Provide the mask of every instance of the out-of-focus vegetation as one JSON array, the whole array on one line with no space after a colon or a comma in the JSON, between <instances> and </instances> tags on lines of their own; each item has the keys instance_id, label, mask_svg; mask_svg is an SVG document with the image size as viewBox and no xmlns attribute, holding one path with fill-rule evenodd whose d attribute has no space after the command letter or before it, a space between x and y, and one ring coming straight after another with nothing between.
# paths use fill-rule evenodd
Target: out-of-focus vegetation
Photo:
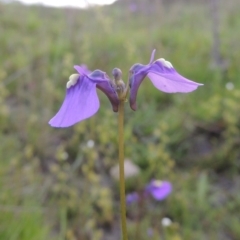
<instances>
[{"instance_id":1,"label":"out-of-focus vegetation","mask_svg":"<svg viewBox=\"0 0 240 240\"><path fill-rule=\"evenodd\" d=\"M174 188L173 192L165 201L148 203L143 212L136 205L128 208L128 226L130 239L165 239L178 240L197 239L236 240L240 238L240 192L240 180L239 176L240 164L240 70L239 66L240 52L239 42L240 34L240 4L239 0L217 1L218 8L209 6L211 1L128 1L118 2L110 6L93 8L87 10L46 8L38 6L28 7L15 3L5 5L0 3L0 142L0 240L41 240L52 239L81 240L120 239L118 183L111 178L109 173L112 166L117 165L117 114L113 113L106 97L100 91L101 107L97 115L70 128L64 129L53 129L48 126L48 120L55 114L64 98L66 81L74 71L72 65L86 63L90 69L100 68L110 74L114 67L122 68L125 80L130 67L137 62L148 63L152 49L157 48L157 57L163 57L170 61L181 74L191 79L206 85L191 94L167 94L157 91L148 80L144 81L138 94L138 110L134 113L126 103L126 127L125 132L126 156L141 168L141 174L127 182L127 192L141 188L153 178L171 181ZM169 217L174 223L169 227L160 226L162 217Z\"/></svg>"}]
</instances>

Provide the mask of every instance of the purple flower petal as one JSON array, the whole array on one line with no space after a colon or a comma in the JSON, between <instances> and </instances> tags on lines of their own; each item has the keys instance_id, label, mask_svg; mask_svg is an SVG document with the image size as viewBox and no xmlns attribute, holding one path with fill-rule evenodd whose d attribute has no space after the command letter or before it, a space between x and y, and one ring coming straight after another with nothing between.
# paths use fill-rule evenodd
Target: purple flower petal
<instances>
[{"instance_id":1,"label":"purple flower petal","mask_svg":"<svg viewBox=\"0 0 240 240\"><path fill-rule=\"evenodd\" d=\"M80 75L89 75L87 74L91 73L91 71L87 71L85 66L84 68L82 64L81 66L75 65L74 68Z\"/></svg>"},{"instance_id":2,"label":"purple flower petal","mask_svg":"<svg viewBox=\"0 0 240 240\"><path fill-rule=\"evenodd\" d=\"M152 180L146 187L146 192L150 193L155 200L159 201L165 199L172 191L172 187L171 183L166 181Z\"/></svg>"},{"instance_id":3,"label":"purple flower petal","mask_svg":"<svg viewBox=\"0 0 240 240\"><path fill-rule=\"evenodd\" d=\"M80 76L75 85L70 87L67 89L65 98L61 107L57 114L48 122L53 127L68 127L73 125L78 122L88 118L95 114L99 108L99 100L96 91L96 83L91 81L85 76Z\"/></svg>"},{"instance_id":4,"label":"purple flower petal","mask_svg":"<svg viewBox=\"0 0 240 240\"><path fill-rule=\"evenodd\" d=\"M156 61L151 67L148 74L147 75L150 79L154 86L158 89L164 92L171 93L181 92L183 93L190 92L196 90L199 86L204 85L192 81L185 78L176 72L176 71L173 67L167 68L169 67L162 65L164 64L160 61Z\"/></svg>"},{"instance_id":5,"label":"purple flower petal","mask_svg":"<svg viewBox=\"0 0 240 240\"><path fill-rule=\"evenodd\" d=\"M139 201L139 196L137 192L132 192L134 193L130 193L126 195L126 203L129 204Z\"/></svg>"},{"instance_id":6,"label":"purple flower petal","mask_svg":"<svg viewBox=\"0 0 240 240\"><path fill-rule=\"evenodd\" d=\"M204 85L192 81L181 76L173 67L170 62L163 60L165 59L160 59L153 62L155 50L153 50L150 61L148 65L137 64L133 65L130 69L130 73L131 75L129 81L131 90L130 91L130 105L133 110L136 110L136 102L137 92L140 85L146 76L148 76L155 87L163 92L172 93L180 92L184 93L189 92L196 90L199 86Z\"/></svg>"},{"instance_id":7,"label":"purple flower petal","mask_svg":"<svg viewBox=\"0 0 240 240\"><path fill-rule=\"evenodd\" d=\"M107 82L103 82L99 83L96 85L98 89L99 89L103 92L105 93L105 94L108 98L111 103L112 107L112 109L114 112L118 112L118 108L119 102L118 96L116 92L109 81L105 81Z\"/></svg>"},{"instance_id":8,"label":"purple flower petal","mask_svg":"<svg viewBox=\"0 0 240 240\"><path fill-rule=\"evenodd\" d=\"M117 112L118 110L119 101L117 92L115 90L111 84L111 80L110 79L106 73L100 70L96 70L86 75L92 81L97 83L96 86L99 89L107 96L110 101L112 105L112 108L114 112ZM81 66L74 66L75 69L81 74L86 74L84 70Z\"/></svg>"},{"instance_id":9,"label":"purple flower petal","mask_svg":"<svg viewBox=\"0 0 240 240\"><path fill-rule=\"evenodd\" d=\"M86 75L91 73L92 72L88 69L87 65L83 64L78 67L81 67L83 73L86 74Z\"/></svg>"},{"instance_id":10,"label":"purple flower petal","mask_svg":"<svg viewBox=\"0 0 240 240\"><path fill-rule=\"evenodd\" d=\"M136 104L136 100L138 89L140 85L147 75L148 71L150 67L149 65L136 64L132 66L130 70L131 75L129 80L130 92L129 103L130 101L130 106L134 112L137 108Z\"/></svg>"},{"instance_id":11,"label":"purple flower petal","mask_svg":"<svg viewBox=\"0 0 240 240\"><path fill-rule=\"evenodd\" d=\"M151 54L151 55L150 59L149 64L152 64L154 60L156 49L154 49Z\"/></svg>"},{"instance_id":12,"label":"purple flower petal","mask_svg":"<svg viewBox=\"0 0 240 240\"><path fill-rule=\"evenodd\" d=\"M98 88L104 92L109 99L112 105L113 111L117 112L118 110L119 101L118 96L114 88L112 87L110 78L108 77L106 73L100 70L96 70L92 72L89 71L86 66L82 65L83 66L73 66L77 70L79 74L74 74L70 76L70 80L67 84L67 89L65 98L61 107L57 114L48 122L53 127L68 127L74 125L74 124L90 117L95 114L98 110L100 105L99 100L97 94L96 88Z\"/></svg>"}]
</instances>

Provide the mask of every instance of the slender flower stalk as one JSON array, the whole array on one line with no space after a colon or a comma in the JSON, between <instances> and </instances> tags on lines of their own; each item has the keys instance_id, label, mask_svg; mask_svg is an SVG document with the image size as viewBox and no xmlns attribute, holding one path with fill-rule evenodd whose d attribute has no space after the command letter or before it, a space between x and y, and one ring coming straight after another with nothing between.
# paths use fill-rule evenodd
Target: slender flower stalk
<instances>
[{"instance_id":1,"label":"slender flower stalk","mask_svg":"<svg viewBox=\"0 0 240 240\"><path fill-rule=\"evenodd\" d=\"M120 194L121 214L121 218L122 232L122 236L123 240L127 240L127 233L126 214L125 186L124 167L124 101L120 101L119 107L118 120L118 125L119 145L119 164L120 190Z\"/></svg>"},{"instance_id":2,"label":"slender flower stalk","mask_svg":"<svg viewBox=\"0 0 240 240\"><path fill-rule=\"evenodd\" d=\"M128 239L127 234L126 213L126 206L125 187L125 183L124 162L124 106L125 100L127 96L126 95L128 92L128 86L127 84L127 89L122 79L122 73L120 69L116 68L114 68L112 72L112 73L114 77L114 85L116 86L116 90L119 98L118 115L118 122L119 152L119 171L120 193L120 201L121 215L122 237L123 240L127 240Z\"/></svg>"}]
</instances>

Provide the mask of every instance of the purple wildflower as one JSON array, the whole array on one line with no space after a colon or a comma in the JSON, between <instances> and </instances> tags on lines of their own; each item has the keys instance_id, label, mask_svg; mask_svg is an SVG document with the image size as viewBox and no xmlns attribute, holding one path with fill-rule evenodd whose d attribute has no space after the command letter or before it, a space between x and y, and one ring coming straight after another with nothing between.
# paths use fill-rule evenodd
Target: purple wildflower
<instances>
[{"instance_id":1,"label":"purple wildflower","mask_svg":"<svg viewBox=\"0 0 240 240\"><path fill-rule=\"evenodd\" d=\"M66 87L67 89L65 98L61 107L57 114L48 122L53 127L68 127L73 125L78 122L88 118L95 114L98 110L100 105L96 89L97 88L101 90L106 94L110 101L112 105L113 111L117 112L119 103L118 95L112 85L110 79L104 71L98 70L91 72L84 66L74 66L78 73L71 75L67 83Z\"/></svg>"},{"instance_id":2,"label":"purple wildflower","mask_svg":"<svg viewBox=\"0 0 240 240\"><path fill-rule=\"evenodd\" d=\"M133 192L126 195L126 200L127 204L131 204L131 203L139 201L139 194L137 192Z\"/></svg>"},{"instance_id":3,"label":"purple wildflower","mask_svg":"<svg viewBox=\"0 0 240 240\"><path fill-rule=\"evenodd\" d=\"M147 231L147 235L150 237L152 237L154 233L154 230L152 228L148 228Z\"/></svg>"},{"instance_id":4,"label":"purple wildflower","mask_svg":"<svg viewBox=\"0 0 240 240\"><path fill-rule=\"evenodd\" d=\"M115 80L111 80L106 73L100 70L96 70L91 73L84 64L81 66L74 66L78 73L71 75L67 84L66 95L61 107L57 113L48 123L53 127L68 127L92 116L98 111L100 105L96 89L97 88L104 92L110 101L114 112L118 112L119 101L125 100L128 90L123 82L121 70L116 68L112 71ZM153 61L155 52L154 50L151 56L150 63L146 65L138 64L133 65L130 69L129 87L131 88L130 93L130 105L133 110L136 110L136 100L138 88L146 76L148 76L156 88L164 92L170 93L181 92L190 92L196 90L198 86L203 85L187 79L178 74L170 62L160 59Z\"/></svg>"},{"instance_id":5,"label":"purple wildflower","mask_svg":"<svg viewBox=\"0 0 240 240\"><path fill-rule=\"evenodd\" d=\"M140 85L146 76L150 79L154 86L161 91L168 93L173 93L180 92L184 93L193 91L203 84L197 83L187 79L180 75L174 68L171 63L162 58L158 59L159 60L154 61L155 50L153 50L149 64L145 65L139 64L134 64L130 69L130 79L129 83L131 88L130 93L130 105L133 110L136 110L136 102L137 92Z\"/></svg>"},{"instance_id":6,"label":"purple wildflower","mask_svg":"<svg viewBox=\"0 0 240 240\"><path fill-rule=\"evenodd\" d=\"M172 191L172 187L171 183L167 181L153 180L148 184L146 185L142 194L137 193L139 192L134 192L127 194L126 199L127 204L130 204L134 202L138 202L142 196L144 198L150 195L156 200L159 201L164 200Z\"/></svg>"},{"instance_id":7,"label":"purple wildflower","mask_svg":"<svg viewBox=\"0 0 240 240\"><path fill-rule=\"evenodd\" d=\"M171 183L166 181L153 180L146 186L145 190L148 194L149 192L155 200L160 201L166 198L172 191L172 187Z\"/></svg>"}]
</instances>

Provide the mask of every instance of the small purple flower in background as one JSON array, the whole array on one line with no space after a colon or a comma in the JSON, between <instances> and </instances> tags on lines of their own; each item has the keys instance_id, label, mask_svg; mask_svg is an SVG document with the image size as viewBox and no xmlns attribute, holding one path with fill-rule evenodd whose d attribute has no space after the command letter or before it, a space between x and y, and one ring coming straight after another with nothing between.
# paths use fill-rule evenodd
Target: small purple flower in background
<instances>
[{"instance_id":1,"label":"small purple flower in background","mask_svg":"<svg viewBox=\"0 0 240 240\"><path fill-rule=\"evenodd\" d=\"M110 78L108 77L106 73L100 70L96 70L92 72L88 71L87 66L74 66L78 73L79 74L73 74L70 76L66 86L66 95L63 104L58 112L48 123L53 127L68 127L74 125L74 124L90 117L95 114L98 110L100 105L96 89L97 88L101 90L106 94L110 101L112 105L113 111L118 112L118 107L119 101L117 93L112 85Z\"/></svg>"},{"instance_id":2,"label":"small purple flower in background","mask_svg":"<svg viewBox=\"0 0 240 240\"><path fill-rule=\"evenodd\" d=\"M172 191L172 185L169 181L152 180L149 184L148 183L144 189L143 194L139 194L138 192L134 192L127 194L126 199L127 204L130 204L134 202L138 202L142 196L144 198L150 195L156 200L159 201L164 200Z\"/></svg>"},{"instance_id":3,"label":"small purple flower in background","mask_svg":"<svg viewBox=\"0 0 240 240\"><path fill-rule=\"evenodd\" d=\"M126 195L126 200L127 204L131 204L131 203L139 201L139 194L136 192L131 193Z\"/></svg>"},{"instance_id":4,"label":"small purple flower in background","mask_svg":"<svg viewBox=\"0 0 240 240\"><path fill-rule=\"evenodd\" d=\"M203 84L200 84L187 79L180 75L174 68L171 63L163 58L157 59L159 60L154 61L155 50L153 50L149 64L145 65L139 64L134 64L130 69L130 82L129 82L131 90L130 91L130 105L133 110L136 110L136 102L137 92L140 85L145 77L149 77L154 86L161 91L168 93L175 93L180 92L185 93L193 91Z\"/></svg>"},{"instance_id":5,"label":"small purple flower in background","mask_svg":"<svg viewBox=\"0 0 240 240\"><path fill-rule=\"evenodd\" d=\"M170 182L157 180L153 180L146 186L145 190L148 194L149 192L155 200L160 201L166 198L172 191L172 186Z\"/></svg>"},{"instance_id":6,"label":"small purple flower in background","mask_svg":"<svg viewBox=\"0 0 240 240\"><path fill-rule=\"evenodd\" d=\"M152 237L154 233L154 230L152 228L148 228L147 231L147 235L150 237Z\"/></svg>"}]
</instances>

